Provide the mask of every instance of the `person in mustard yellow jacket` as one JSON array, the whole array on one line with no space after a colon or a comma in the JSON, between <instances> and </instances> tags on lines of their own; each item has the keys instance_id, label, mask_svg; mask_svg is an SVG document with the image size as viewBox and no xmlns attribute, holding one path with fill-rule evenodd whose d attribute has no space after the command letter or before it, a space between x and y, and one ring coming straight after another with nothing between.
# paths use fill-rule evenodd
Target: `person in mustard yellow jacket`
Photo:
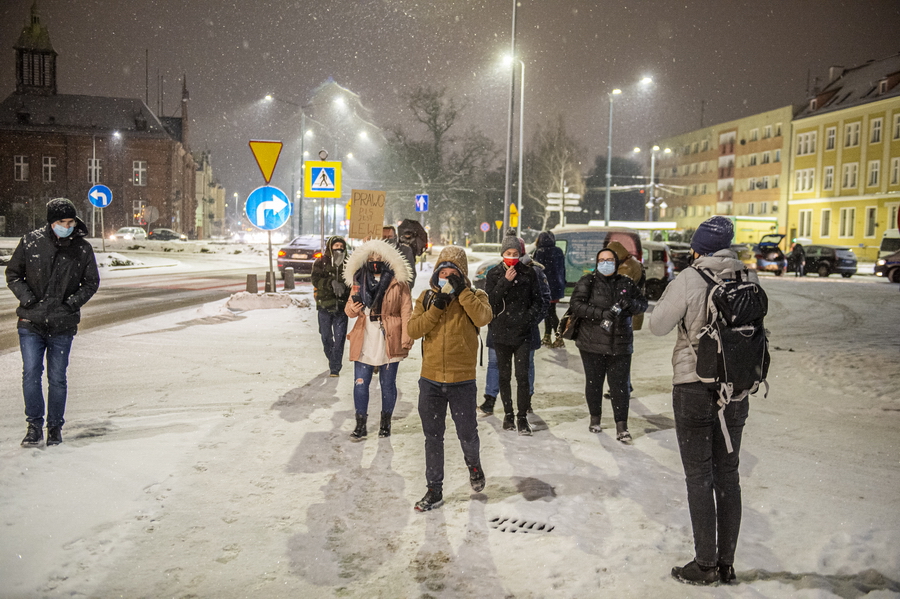
<instances>
[{"instance_id":1,"label":"person in mustard yellow jacket","mask_svg":"<svg viewBox=\"0 0 900 599\"><path fill-rule=\"evenodd\" d=\"M391 432L391 417L397 398L396 379L399 362L407 356L413 344L407 329L412 307L408 282L410 278L409 266L396 248L381 240L374 240L361 245L351 256L344 271L345 282L351 287L350 298L344 309L347 316L357 320L348 337L350 344L350 360L354 362L354 402L356 414L356 427L351 434L351 440L357 441L367 437L367 416L370 382L377 367L382 396L382 406L379 437L389 437Z\"/></svg>"},{"instance_id":2,"label":"person in mustard yellow jacket","mask_svg":"<svg viewBox=\"0 0 900 599\"><path fill-rule=\"evenodd\" d=\"M418 299L409 324L409 335L414 339L423 338L423 354L418 409L425 437L425 452L427 493L415 506L415 510L424 512L444 505L442 491L444 475L444 438L446 414L449 407L469 472L472 490L481 492L486 484L480 461L480 443L477 429L476 402L476 366L479 348L479 328L488 324L492 317L492 310L485 292L473 289L469 280L467 260L463 248L449 245L440 253L428 288Z\"/></svg>"}]
</instances>

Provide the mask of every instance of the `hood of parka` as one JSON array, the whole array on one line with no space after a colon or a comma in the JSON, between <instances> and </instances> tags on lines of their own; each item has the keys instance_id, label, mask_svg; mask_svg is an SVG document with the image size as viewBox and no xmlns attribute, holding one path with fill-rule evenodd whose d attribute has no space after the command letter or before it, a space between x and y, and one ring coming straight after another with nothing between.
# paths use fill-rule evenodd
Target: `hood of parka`
<instances>
[{"instance_id":1,"label":"hood of parka","mask_svg":"<svg viewBox=\"0 0 900 599\"><path fill-rule=\"evenodd\" d=\"M376 254L381 256L382 261L384 261L393 273L396 280L405 283L409 283L411 276L410 268L408 263L394 246L382 240L371 240L356 248L346 261L343 276L345 284L353 286L355 273L363 268L371 255Z\"/></svg>"}]
</instances>

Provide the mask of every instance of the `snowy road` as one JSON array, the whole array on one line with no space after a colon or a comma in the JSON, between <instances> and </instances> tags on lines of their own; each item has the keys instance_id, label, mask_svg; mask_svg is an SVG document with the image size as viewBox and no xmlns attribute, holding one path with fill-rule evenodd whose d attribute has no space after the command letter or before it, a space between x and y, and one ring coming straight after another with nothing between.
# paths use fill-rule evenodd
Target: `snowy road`
<instances>
[{"instance_id":1,"label":"snowy road","mask_svg":"<svg viewBox=\"0 0 900 599\"><path fill-rule=\"evenodd\" d=\"M312 309L257 310L235 314L220 310L221 302L78 334L70 369L70 400L63 446L25 450L17 445L24 431L19 383L20 359L15 351L0 356L4 400L0 406L0 577L3 597L466 597L569 598L592 597L900 597L900 308L898 286L872 279L763 278L769 296L772 357L770 396L753 398L742 451L744 521L737 553L738 586L705 589L681 586L667 572L692 558L689 518L670 405L671 351L675 339L637 332L630 427L636 441L630 448L614 441L609 405L604 405L604 433L589 434L580 361L576 349L538 351L534 438L502 432L498 418L481 419L482 458L488 481L484 494L472 495L451 424L448 420L446 506L430 514L415 514L411 506L424 492L423 440L416 410L416 381L421 358L417 347L400 367L393 437L352 444L351 364L339 379L328 379ZM376 391L369 413L380 409Z\"/></svg>"}]
</instances>

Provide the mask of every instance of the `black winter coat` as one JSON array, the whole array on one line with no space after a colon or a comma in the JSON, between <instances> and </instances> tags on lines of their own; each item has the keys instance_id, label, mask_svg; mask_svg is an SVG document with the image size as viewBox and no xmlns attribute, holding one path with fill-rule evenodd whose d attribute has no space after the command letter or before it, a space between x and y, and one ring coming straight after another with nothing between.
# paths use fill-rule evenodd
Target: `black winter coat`
<instances>
[{"instance_id":1,"label":"black winter coat","mask_svg":"<svg viewBox=\"0 0 900 599\"><path fill-rule=\"evenodd\" d=\"M314 262L311 274L311 281L314 287L314 294L317 309L333 313L342 314L349 297L350 290L343 281L343 273L347 255L346 251L344 261L334 265L333 254L331 249L335 242L342 242L346 248L346 242L343 237L333 236L326 241L326 249L322 256ZM335 292L335 287L343 291L339 297ZM340 285L333 285L336 280Z\"/></svg>"},{"instance_id":2,"label":"black winter coat","mask_svg":"<svg viewBox=\"0 0 900 599\"><path fill-rule=\"evenodd\" d=\"M545 307L538 278L534 268L519 263L514 266L517 274L513 281L506 280L505 275L508 268L502 263L489 270L485 278L485 288L494 316L488 328L489 347L499 344L516 347L531 340L532 331L543 318Z\"/></svg>"},{"instance_id":3,"label":"black winter coat","mask_svg":"<svg viewBox=\"0 0 900 599\"><path fill-rule=\"evenodd\" d=\"M572 313L580 319L576 339L576 346L580 351L608 355L624 355L633 353L633 337L632 316L644 312L649 304L631 279L618 273L608 277L593 272L584 276L576 283L570 302ZM610 331L604 330L601 326L602 319L612 315L609 311L615 303L621 302L626 306L618 317L612 319L613 323Z\"/></svg>"},{"instance_id":4,"label":"black winter coat","mask_svg":"<svg viewBox=\"0 0 900 599\"><path fill-rule=\"evenodd\" d=\"M538 237L533 255L534 260L544 266L544 273L548 281L550 292L550 299L554 301L562 299L565 295L566 281L566 271L565 256L561 248L556 246L554 236L549 232L542 232Z\"/></svg>"},{"instance_id":5,"label":"black winter coat","mask_svg":"<svg viewBox=\"0 0 900 599\"><path fill-rule=\"evenodd\" d=\"M31 329L40 334L74 334L80 321L80 308L92 297L99 287L99 274L92 246L84 239L88 230L82 221L77 220L75 229L69 238L58 238L49 225L26 234L15 249L6 270L7 285L20 302L16 312L20 319L19 326Z\"/></svg>"}]
</instances>

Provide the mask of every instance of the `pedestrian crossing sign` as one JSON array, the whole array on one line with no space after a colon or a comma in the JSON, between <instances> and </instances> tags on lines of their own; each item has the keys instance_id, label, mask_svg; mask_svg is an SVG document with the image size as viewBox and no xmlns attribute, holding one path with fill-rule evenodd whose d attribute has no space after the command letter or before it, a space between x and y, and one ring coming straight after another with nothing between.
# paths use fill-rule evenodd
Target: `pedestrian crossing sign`
<instances>
[{"instance_id":1,"label":"pedestrian crossing sign","mask_svg":"<svg viewBox=\"0 0 900 599\"><path fill-rule=\"evenodd\" d=\"M304 196L312 198L341 198L341 161L305 161L304 166Z\"/></svg>"}]
</instances>

